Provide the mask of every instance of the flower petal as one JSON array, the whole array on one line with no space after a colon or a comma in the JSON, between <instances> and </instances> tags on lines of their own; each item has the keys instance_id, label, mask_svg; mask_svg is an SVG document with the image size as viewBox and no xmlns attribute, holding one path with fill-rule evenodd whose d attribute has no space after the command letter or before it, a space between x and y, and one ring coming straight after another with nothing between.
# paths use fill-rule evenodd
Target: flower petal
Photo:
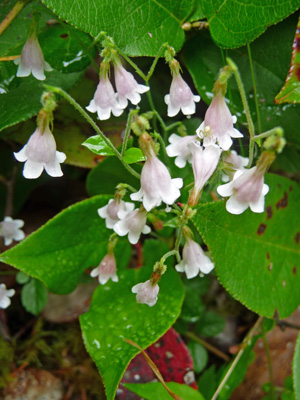
<instances>
[{"instance_id":1,"label":"flower petal","mask_svg":"<svg viewBox=\"0 0 300 400\"><path fill-rule=\"evenodd\" d=\"M24 165L23 174L23 176L27 179L35 179L39 177L42 174L44 167L42 163L31 161L33 160L27 160Z\"/></svg>"},{"instance_id":2,"label":"flower petal","mask_svg":"<svg viewBox=\"0 0 300 400\"><path fill-rule=\"evenodd\" d=\"M228 200L226 204L226 210L232 214L233 214L237 215L242 213L248 208L249 204L247 203L241 203L237 200L235 196L231 196Z\"/></svg>"}]
</instances>

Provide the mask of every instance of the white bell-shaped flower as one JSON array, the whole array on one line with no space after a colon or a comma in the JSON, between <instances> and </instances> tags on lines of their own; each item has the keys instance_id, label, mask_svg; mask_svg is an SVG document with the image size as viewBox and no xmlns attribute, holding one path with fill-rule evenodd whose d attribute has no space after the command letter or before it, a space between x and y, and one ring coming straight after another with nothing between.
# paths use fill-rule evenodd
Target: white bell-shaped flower
<instances>
[{"instance_id":1,"label":"white bell-shaped flower","mask_svg":"<svg viewBox=\"0 0 300 400\"><path fill-rule=\"evenodd\" d=\"M128 234L128 239L131 244L136 244L140 237L141 233L147 234L151 231L150 227L146 225L146 216L147 214L145 210L136 209L132 211L123 216L125 217L119 221L115 224L113 228L116 233L120 236L124 236Z\"/></svg>"},{"instance_id":2,"label":"white bell-shaped flower","mask_svg":"<svg viewBox=\"0 0 300 400\"><path fill-rule=\"evenodd\" d=\"M170 88L170 93L166 95L164 99L166 104L168 105L168 116L171 117L177 115L181 108L181 110L184 115L191 115L195 113L196 107L195 103L200 101L200 95L193 95L192 91L186 82L184 81L179 72L177 73L173 72L173 77Z\"/></svg>"},{"instance_id":3,"label":"white bell-shaped flower","mask_svg":"<svg viewBox=\"0 0 300 400\"><path fill-rule=\"evenodd\" d=\"M166 151L169 157L176 157L175 161L175 165L180 168L184 168L187 161L191 162L192 158L192 154L191 147L188 145L193 142L197 139L197 135L192 135L182 137L173 133L169 138L170 144L166 147Z\"/></svg>"},{"instance_id":4,"label":"white bell-shaped flower","mask_svg":"<svg viewBox=\"0 0 300 400\"><path fill-rule=\"evenodd\" d=\"M153 284L150 279L145 282L141 283L140 283L132 287L132 293L136 293L136 297L137 303L146 304L151 307L155 305L157 301L159 291L159 287L157 283Z\"/></svg>"},{"instance_id":5,"label":"white bell-shaped flower","mask_svg":"<svg viewBox=\"0 0 300 400\"><path fill-rule=\"evenodd\" d=\"M6 285L4 284L0 284L0 308L5 309L11 304L11 300L10 297L11 297L15 294L15 290L13 289L6 289Z\"/></svg>"},{"instance_id":6,"label":"white bell-shaped flower","mask_svg":"<svg viewBox=\"0 0 300 400\"><path fill-rule=\"evenodd\" d=\"M104 218L106 223L106 227L110 229L113 229L115 224L121 219L125 217L126 214L134 209L134 205L133 203L125 202L118 197L114 198L116 199L110 199L108 204L103 207L98 209L98 213L100 217Z\"/></svg>"},{"instance_id":7,"label":"white bell-shaped flower","mask_svg":"<svg viewBox=\"0 0 300 400\"><path fill-rule=\"evenodd\" d=\"M152 155L148 157L143 167L141 175L141 189L137 192L130 195L131 199L137 201L143 201L143 205L147 211L149 211L156 206L158 206L163 202L169 205L173 204L178 197L180 197L180 189L183 185L183 180L180 178L171 179L170 173L164 164L163 164L152 151Z\"/></svg>"},{"instance_id":8,"label":"white bell-shaped flower","mask_svg":"<svg viewBox=\"0 0 300 400\"><path fill-rule=\"evenodd\" d=\"M32 74L36 79L41 80L45 80L45 76L44 71L53 71L49 64L45 62L43 54L39 43L36 35L34 32L27 40L22 50L21 57L19 57L14 60L15 64L19 65L16 76L21 77L26 77Z\"/></svg>"},{"instance_id":9,"label":"white bell-shaped flower","mask_svg":"<svg viewBox=\"0 0 300 400\"><path fill-rule=\"evenodd\" d=\"M264 196L268 193L269 189L268 185L264 184L264 174L258 170L256 166L248 170L240 171L236 172L232 181L224 185L219 186L217 190L220 195L224 197L231 196L226 203L226 207L227 211L233 214L241 214L249 207L254 213L262 213L264 210Z\"/></svg>"},{"instance_id":10,"label":"white bell-shaped flower","mask_svg":"<svg viewBox=\"0 0 300 400\"><path fill-rule=\"evenodd\" d=\"M235 138L244 137L238 130L233 127L233 125L236 121L236 118L232 116L228 107L225 102L224 96L219 92L213 99L205 114L205 119L196 131L197 135L203 140L203 144L205 147L212 144L217 143L223 150L227 150L231 147L232 143L232 137Z\"/></svg>"},{"instance_id":11,"label":"white bell-shaped flower","mask_svg":"<svg viewBox=\"0 0 300 400\"><path fill-rule=\"evenodd\" d=\"M54 137L49 128L48 122L43 129L43 123L41 123L29 139L27 143L18 153L13 153L16 159L21 162L25 162L23 172L23 176L28 179L35 179L39 177L43 171L43 168L51 177L59 177L63 175L60 165L60 163L64 162L66 158L65 154L56 150L56 143Z\"/></svg>"},{"instance_id":12,"label":"white bell-shaped flower","mask_svg":"<svg viewBox=\"0 0 300 400\"><path fill-rule=\"evenodd\" d=\"M149 89L149 87L138 83L134 78L132 74L125 69L119 62L114 65L115 77L115 82L118 96L119 106L126 109L129 99L132 104L137 105L141 100L140 94L147 92Z\"/></svg>"},{"instance_id":13,"label":"white bell-shaped flower","mask_svg":"<svg viewBox=\"0 0 300 400\"><path fill-rule=\"evenodd\" d=\"M3 221L0 224L0 236L4 236L4 242L5 246L7 246L11 244L13 240L18 241L19 241L23 240L25 236L24 232L20 229L24 226L24 221L19 219L14 220L10 217L5 217Z\"/></svg>"},{"instance_id":14,"label":"white bell-shaped flower","mask_svg":"<svg viewBox=\"0 0 300 400\"><path fill-rule=\"evenodd\" d=\"M183 249L182 258L181 262L175 266L176 270L180 272L185 272L188 279L194 278L196 276L200 273L207 274L214 268L214 265L210 258L206 256L200 245L190 238L186 237L186 242Z\"/></svg>"},{"instance_id":15,"label":"white bell-shaped flower","mask_svg":"<svg viewBox=\"0 0 300 400\"><path fill-rule=\"evenodd\" d=\"M89 111L93 113L97 111L98 118L101 120L105 120L109 119L112 114L117 117L121 115L125 107L122 107L119 103L117 99L117 95L114 91L113 87L107 75L103 74L100 78L100 81L95 92L94 97L86 108Z\"/></svg>"},{"instance_id":16,"label":"white bell-shaped flower","mask_svg":"<svg viewBox=\"0 0 300 400\"><path fill-rule=\"evenodd\" d=\"M245 157L238 155L236 151L233 150L228 152L223 153L222 158L226 165L223 169L224 174L223 172L222 178L223 182L227 182L233 179L234 175L238 169L243 171L248 164L249 159Z\"/></svg>"},{"instance_id":17,"label":"white bell-shaped flower","mask_svg":"<svg viewBox=\"0 0 300 400\"><path fill-rule=\"evenodd\" d=\"M95 277L98 276L99 283L103 285L110 279L114 282L118 282L118 277L116 272L117 270L115 257L113 253L107 253L100 263L99 266L92 270L90 274L91 277Z\"/></svg>"}]
</instances>

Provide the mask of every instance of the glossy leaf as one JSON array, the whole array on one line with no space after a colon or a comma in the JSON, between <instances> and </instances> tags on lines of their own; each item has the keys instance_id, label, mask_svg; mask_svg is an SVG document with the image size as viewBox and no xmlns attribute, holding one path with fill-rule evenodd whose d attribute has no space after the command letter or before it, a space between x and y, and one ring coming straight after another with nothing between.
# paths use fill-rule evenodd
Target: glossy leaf
<instances>
[{"instance_id":1,"label":"glossy leaf","mask_svg":"<svg viewBox=\"0 0 300 400\"><path fill-rule=\"evenodd\" d=\"M119 183L125 183L129 184L134 187L138 188L139 184L138 179L133 176L127 171L119 160L115 157L109 157L104 160L91 171L88 176L86 184L87 186L87 190L90 195L103 194L114 194L116 187ZM141 168L138 164L134 168L138 169L140 173Z\"/></svg>"},{"instance_id":2,"label":"glossy leaf","mask_svg":"<svg viewBox=\"0 0 300 400\"><path fill-rule=\"evenodd\" d=\"M47 291L45 287L42 282L37 279L32 278L29 282L24 285L21 292L21 301L23 306L26 310L34 315L38 315L43 309L47 303Z\"/></svg>"},{"instance_id":3,"label":"glossy leaf","mask_svg":"<svg viewBox=\"0 0 300 400\"><path fill-rule=\"evenodd\" d=\"M298 129L300 122L300 106L292 104L282 106L273 103L276 95L284 83L290 62L292 45L298 18L294 15L276 26L269 28L267 32L251 44L251 49L261 120L262 132L279 125L284 129L288 145L300 147L300 137ZM184 58L189 71L193 78L196 87L205 102L210 103L213 95L212 91L213 85L223 64L222 53L213 43L207 32L202 32L191 38L184 47ZM257 118L253 93L253 85L247 48L243 47L235 50L226 51L227 56L233 59L239 69L246 92L257 133L258 129ZM239 92L233 77L229 81L229 87L226 97L230 99L228 104L231 112L237 116L239 123L245 124L246 120Z\"/></svg>"},{"instance_id":4,"label":"glossy leaf","mask_svg":"<svg viewBox=\"0 0 300 400\"><path fill-rule=\"evenodd\" d=\"M144 304L138 304L131 289L135 284L145 281L150 277L153 265L149 265L149 258L157 261L168 249L164 244L157 241L148 241L144 250L144 259L148 265L137 270L125 270L119 273L119 283L110 282L96 290L92 299L90 310L80 318L84 341L87 349L100 371L106 390L108 400L112 400L118 385L126 368L130 361L139 351L134 347L123 340L130 339L141 347L146 348L164 334L175 321L179 314L183 298L183 288L179 276L173 268L169 267L159 284L160 288L157 304L152 307Z\"/></svg>"},{"instance_id":5,"label":"glossy leaf","mask_svg":"<svg viewBox=\"0 0 300 400\"><path fill-rule=\"evenodd\" d=\"M95 37L97 37L101 31L105 31L127 55L134 56L139 56L144 55L151 56L155 56L158 52L162 44L166 42L177 50L181 49L184 39L184 33L181 26L193 12L195 5L195 1L187 0L168 0L160 1L149 0L142 2L139 0L133 0L129 2L121 2L118 0L106 0L102 1L84 0L78 0L75 4L73 0L43 0L42 2L51 9L63 20Z\"/></svg>"},{"instance_id":6,"label":"glossy leaf","mask_svg":"<svg viewBox=\"0 0 300 400\"><path fill-rule=\"evenodd\" d=\"M270 191L266 197L265 212L257 215L249 210L240 215L233 215L227 212L223 203L221 202L199 206L198 211L194 218L194 223L211 251L216 268L218 278L223 286L238 300L250 309L263 316L284 318L291 314L300 302L300 294L298 290L300 282L300 236L298 212L298 204L300 193L299 186L287 179L274 175L268 175L266 181L270 187Z\"/></svg>"},{"instance_id":7,"label":"glossy leaf","mask_svg":"<svg viewBox=\"0 0 300 400\"><path fill-rule=\"evenodd\" d=\"M139 384L127 383L123 385L141 397L147 400L172 400L171 396L166 390L160 382L149 382L151 383ZM169 382L165 384L170 389L176 394L183 400L204 400L204 397L196 390L187 385L180 384L175 382Z\"/></svg>"},{"instance_id":8,"label":"glossy leaf","mask_svg":"<svg viewBox=\"0 0 300 400\"><path fill-rule=\"evenodd\" d=\"M134 147L127 150L126 151L123 157L123 160L127 163L129 164L134 163L141 161L145 161L145 158L142 152L139 148L134 148Z\"/></svg>"},{"instance_id":9,"label":"glossy leaf","mask_svg":"<svg viewBox=\"0 0 300 400\"><path fill-rule=\"evenodd\" d=\"M82 273L86 268L95 267L105 255L107 250L107 244L109 236L112 232L105 227L105 221L98 216L97 209L103 206L107 203L109 198L105 196L98 196L75 204L63 211L52 219L39 229L13 248L8 250L0 256L1 261L13 266L31 276L41 280L47 287L50 291L60 294L65 294L75 289ZM125 266L128 261L128 256L126 260L120 259L121 263L125 261Z\"/></svg>"},{"instance_id":10,"label":"glossy leaf","mask_svg":"<svg viewBox=\"0 0 300 400\"><path fill-rule=\"evenodd\" d=\"M94 135L96 136L92 136L82 143L82 145L86 147L94 153L98 155L107 156L114 155L114 153L111 148L111 147L107 145L100 135Z\"/></svg>"},{"instance_id":11,"label":"glossy leaf","mask_svg":"<svg viewBox=\"0 0 300 400\"><path fill-rule=\"evenodd\" d=\"M286 103L299 103L300 101L300 40L300 19L299 19L296 31L295 39L294 39L292 55L291 66L285 84L281 90L277 95L275 99L277 104Z\"/></svg>"},{"instance_id":12,"label":"glossy leaf","mask_svg":"<svg viewBox=\"0 0 300 400\"><path fill-rule=\"evenodd\" d=\"M206 349L200 344L194 341L190 341L188 344L188 348L190 352L194 362L194 370L196 373L200 373L206 367L208 360L208 354Z\"/></svg>"},{"instance_id":13,"label":"glossy leaf","mask_svg":"<svg viewBox=\"0 0 300 400\"><path fill-rule=\"evenodd\" d=\"M204 0L202 3L202 9L207 18L211 35L214 40L220 47L229 48L239 47L251 42L259 36L270 26L279 22L291 14L299 8L299 0L273 0L271 5L267 0L249 0L245 2L238 2L234 0Z\"/></svg>"},{"instance_id":14,"label":"glossy leaf","mask_svg":"<svg viewBox=\"0 0 300 400\"><path fill-rule=\"evenodd\" d=\"M300 335L299 333L298 337L295 350L293 362L293 381L295 393L295 396L296 400L300 400Z\"/></svg>"}]
</instances>

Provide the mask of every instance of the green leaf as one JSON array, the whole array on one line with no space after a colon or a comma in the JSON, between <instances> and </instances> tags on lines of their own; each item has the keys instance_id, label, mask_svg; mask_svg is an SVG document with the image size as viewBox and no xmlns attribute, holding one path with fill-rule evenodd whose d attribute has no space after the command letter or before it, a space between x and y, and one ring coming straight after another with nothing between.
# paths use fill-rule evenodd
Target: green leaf
<instances>
[{"instance_id":1,"label":"green leaf","mask_svg":"<svg viewBox=\"0 0 300 400\"><path fill-rule=\"evenodd\" d=\"M94 153L98 155L106 156L115 155L113 151L110 146L107 145L100 135L94 135L96 136L92 136L82 143L82 145L86 147Z\"/></svg>"},{"instance_id":2,"label":"green leaf","mask_svg":"<svg viewBox=\"0 0 300 400\"><path fill-rule=\"evenodd\" d=\"M124 161L129 164L134 163L141 161L145 161L145 158L141 150L138 148L133 147L125 151L123 158Z\"/></svg>"},{"instance_id":3,"label":"green leaf","mask_svg":"<svg viewBox=\"0 0 300 400\"><path fill-rule=\"evenodd\" d=\"M300 51L299 47L300 33L300 19L299 19L296 31L293 47L291 65L286 81L283 87L276 97L274 101L278 104L285 103L300 103L300 74L299 76L300 71L299 67L300 63Z\"/></svg>"},{"instance_id":4,"label":"green leaf","mask_svg":"<svg viewBox=\"0 0 300 400\"><path fill-rule=\"evenodd\" d=\"M200 373L206 367L208 360L208 354L206 349L200 344L194 341L190 341L188 344L188 348L190 352L193 359L194 365L194 370L196 373Z\"/></svg>"},{"instance_id":5,"label":"green leaf","mask_svg":"<svg viewBox=\"0 0 300 400\"><path fill-rule=\"evenodd\" d=\"M203 1L201 0L197 0L196 2L196 6L192 14L188 17L188 21L191 21L189 22L200 20L205 18L205 15L203 11L202 4Z\"/></svg>"},{"instance_id":6,"label":"green leaf","mask_svg":"<svg viewBox=\"0 0 300 400\"><path fill-rule=\"evenodd\" d=\"M200 377L197 382L199 388L201 388L201 393L204 395L205 399L211 399L216 390L217 386L217 375L215 369L215 365L212 365L211 367L204 371L204 372Z\"/></svg>"},{"instance_id":7,"label":"green leaf","mask_svg":"<svg viewBox=\"0 0 300 400\"><path fill-rule=\"evenodd\" d=\"M261 214L252 213L249 209L240 215L233 215L227 212L223 202L216 203L199 206L193 221L210 250L216 267L217 276L221 283L233 296L247 307L259 314L271 318L276 314L278 318L284 318L291 314L300 302L300 294L298 289L300 284L300 235L298 214L300 190L299 186L288 179L274 175L268 175L265 180L269 185L270 189L265 201L265 212Z\"/></svg>"},{"instance_id":8,"label":"green leaf","mask_svg":"<svg viewBox=\"0 0 300 400\"><path fill-rule=\"evenodd\" d=\"M42 2L51 9L63 20L95 37L97 37L101 31L105 31L126 54L132 56L155 56L158 52L162 44L166 42L177 51L180 49L184 41L184 33L181 26L193 11L195 6L195 1L187 0L166 0L162 1L150 0L143 1L135 0L124 2L117 0L105 0L96 2L92 0L77 0L74 4L74 0L43 0Z\"/></svg>"},{"instance_id":9,"label":"green leaf","mask_svg":"<svg viewBox=\"0 0 300 400\"><path fill-rule=\"evenodd\" d=\"M146 281L150 277L153 266L152 260L157 261L168 249L165 244L152 240L146 242L144 250L144 259L147 265L139 270L125 270L119 273L119 283L110 282L96 289L88 312L80 317L80 321L86 348L95 362L102 376L108 400L112 400L122 376L129 362L139 351L134 347L125 342L123 338L132 340L144 349L153 343L169 329L178 317L183 299L183 287L179 276L173 268L169 267L159 283L160 289L157 304L152 307L137 303L135 295L131 293L131 288L137 283Z\"/></svg>"},{"instance_id":10,"label":"green leaf","mask_svg":"<svg viewBox=\"0 0 300 400\"><path fill-rule=\"evenodd\" d=\"M98 216L97 209L107 204L109 198L105 196L98 196L75 204L60 213L31 235L19 244L8 250L0 256L0 260L19 269L25 273L42 281L50 291L60 294L66 294L74 289L79 281L82 273L85 269L97 265L107 252L107 244L109 236L113 231L106 229L104 220Z\"/></svg>"},{"instance_id":11,"label":"green leaf","mask_svg":"<svg viewBox=\"0 0 300 400\"><path fill-rule=\"evenodd\" d=\"M149 383L141 384L125 383L124 386L141 397L147 400L171 400L173 399L166 390L160 382L151 382ZM196 390L187 385L185 385L173 382L166 383L167 387L184 400L204 400L204 397Z\"/></svg>"},{"instance_id":12,"label":"green leaf","mask_svg":"<svg viewBox=\"0 0 300 400\"><path fill-rule=\"evenodd\" d=\"M92 196L98 194L114 194L116 187L119 183L126 183L136 188L140 187L139 186L139 182L137 178L133 176L127 171L119 160L115 157L108 157L95 167L89 174L86 181L87 189L88 193ZM141 171L141 166L137 164L133 167L139 172Z\"/></svg>"},{"instance_id":13,"label":"green leaf","mask_svg":"<svg viewBox=\"0 0 300 400\"><path fill-rule=\"evenodd\" d=\"M198 321L202 314L204 310L204 306L200 297L199 293L195 291L192 287L188 286L185 286L185 291L186 293L182 309L182 312L180 316L181 319L187 322L194 322Z\"/></svg>"},{"instance_id":14,"label":"green leaf","mask_svg":"<svg viewBox=\"0 0 300 400\"><path fill-rule=\"evenodd\" d=\"M34 315L38 315L43 309L47 303L47 291L45 287L42 282L36 279L32 278L29 282L24 285L21 292L21 300L22 304L26 310Z\"/></svg>"},{"instance_id":15,"label":"green leaf","mask_svg":"<svg viewBox=\"0 0 300 400\"><path fill-rule=\"evenodd\" d=\"M295 350L293 362L293 383L295 392L295 396L296 400L300 400L300 335L299 333L298 337Z\"/></svg>"},{"instance_id":16,"label":"green leaf","mask_svg":"<svg viewBox=\"0 0 300 400\"><path fill-rule=\"evenodd\" d=\"M270 26L279 22L291 14L299 8L299 0L272 0L272 5L268 1L256 0L250 0L243 2L238 2L234 0L204 0L201 2L203 11L207 18L211 35L214 40L220 47L229 48L239 47L251 42L259 36Z\"/></svg>"},{"instance_id":17,"label":"green leaf","mask_svg":"<svg viewBox=\"0 0 300 400\"><path fill-rule=\"evenodd\" d=\"M30 277L26 274L20 271L20 272L17 273L16 278L16 282L19 284L24 284L30 281Z\"/></svg>"},{"instance_id":18,"label":"green leaf","mask_svg":"<svg viewBox=\"0 0 300 400\"><path fill-rule=\"evenodd\" d=\"M198 333L204 336L214 336L221 332L224 328L225 326L225 322L223 318L218 314L214 312L206 312L202 314L202 316L198 322L196 327L197 333Z\"/></svg>"},{"instance_id":19,"label":"green leaf","mask_svg":"<svg viewBox=\"0 0 300 400\"><path fill-rule=\"evenodd\" d=\"M271 28L251 45L251 50L261 118L262 132L278 126L283 128L288 142L288 146L300 148L300 137L298 127L300 123L300 106L292 104L283 106L274 104L274 98L284 83L290 62L291 50L297 22L297 15L293 16ZM193 37L184 45L184 59L198 91L205 102L210 103L213 95L212 91L213 85L223 64L222 55L219 49L214 45L207 32L201 31L198 35ZM247 47L227 51L226 55L234 60L239 69L245 89L251 112L258 133L257 117L253 93L253 85ZM232 113L238 116L238 123L247 124L239 92L233 77L229 81L229 88L226 96L230 100L228 105Z\"/></svg>"}]
</instances>

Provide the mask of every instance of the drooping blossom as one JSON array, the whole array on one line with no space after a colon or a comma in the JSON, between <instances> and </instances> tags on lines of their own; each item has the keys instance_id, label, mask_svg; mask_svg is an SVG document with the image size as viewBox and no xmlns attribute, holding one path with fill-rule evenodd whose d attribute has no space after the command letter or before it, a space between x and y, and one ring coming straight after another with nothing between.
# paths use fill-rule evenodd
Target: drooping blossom
<instances>
[{"instance_id":1,"label":"drooping blossom","mask_svg":"<svg viewBox=\"0 0 300 400\"><path fill-rule=\"evenodd\" d=\"M158 159L152 146L152 140L149 134L140 135L140 145L147 158L141 173L141 189L137 192L130 195L131 199L137 201L143 201L143 205L147 211L149 211L156 206L158 206L163 202L169 205L173 204L180 195L180 189L183 185L183 180L179 178L172 179L168 170L164 164Z\"/></svg>"},{"instance_id":2,"label":"drooping blossom","mask_svg":"<svg viewBox=\"0 0 300 400\"><path fill-rule=\"evenodd\" d=\"M18 241L19 241L23 240L25 236L24 232L20 229L24 226L24 221L19 219L14 220L10 217L9 216L4 218L4 219L5 220L0 223L0 236L3 236L5 246L7 246L11 244L13 240Z\"/></svg>"},{"instance_id":3,"label":"drooping blossom","mask_svg":"<svg viewBox=\"0 0 300 400\"><path fill-rule=\"evenodd\" d=\"M232 150L233 151L225 152L223 153L222 158L226 165L223 169L223 174L222 178L223 182L228 182L228 181L233 179L233 177L237 170L244 170L248 163L249 159L245 157L238 155L236 151Z\"/></svg>"},{"instance_id":4,"label":"drooping blossom","mask_svg":"<svg viewBox=\"0 0 300 400\"><path fill-rule=\"evenodd\" d=\"M40 123L36 130L30 137L27 143L18 153L13 153L16 159L21 162L25 162L23 172L23 176L28 179L35 179L39 177L43 171L43 168L51 177L59 177L63 175L60 165L60 163L64 162L66 158L65 154L56 150L56 143L54 137L49 128L49 123L44 124Z\"/></svg>"},{"instance_id":5,"label":"drooping blossom","mask_svg":"<svg viewBox=\"0 0 300 400\"><path fill-rule=\"evenodd\" d=\"M221 153L221 150L219 146L213 144L208 146L204 148L200 145L199 141L195 141L190 145L192 153L192 165L194 176L194 187L189 199L189 204L193 205L197 204L200 194L205 184L213 174L217 167Z\"/></svg>"},{"instance_id":6,"label":"drooping blossom","mask_svg":"<svg viewBox=\"0 0 300 400\"><path fill-rule=\"evenodd\" d=\"M113 228L116 233L120 236L124 236L128 234L128 239L131 244L136 244L140 237L141 233L147 234L151 231L150 227L146 225L146 216L147 214L145 210L137 209L129 212L119 221L115 224Z\"/></svg>"},{"instance_id":7,"label":"drooping blossom","mask_svg":"<svg viewBox=\"0 0 300 400\"><path fill-rule=\"evenodd\" d=\"M6 285L4 284L0 284L0 308L5 309L11 304L11 300L10 297L11 297L15 294L15 290L13 289L6 289Z\"/></svg>"},{"instance_id":8,"label":"drooping blossom","mask_svg":"<svg viewBox=\"0 0 300 400\"><path fill-rule=\"evenodd\" d=\"M22 50L21 56L14 60L15 64L19 65L16 76L21 77L26 77L32 74L36 79L41 80L45 80L45 76L44 71L53 71L49 64L45 62L43 54L39 43L37 37L34 32L27 40Z\"/></svg>"},{"instance_id":9,"label":"drooping blossom","mask_svg":"<svg viewBox=\"0 0 300 400\"><path fill-rule=\"evenodd\" d=\"M238 130L233 127L233 125L236 121L236 118L232 116L228 107L225 102L224 97L220 91L213 99L205 114L205 119L196 131L197 135L203 140L203 144L205 147L212 144L217 143L223 150L227 150L231 147L232 143L232 137L235 138L244 137Z\"/></svg>"},{"instance_id":10,"label":"drooping blossom","mask_svg":"<svg viewBox=\"0 0 300 400\"><path fill-rule=\"evenodd\" d=\"M133 203L125 202L118 197L114 198L116 199L110 199L108 203L108 204L103 207L98 209L98 212L99 216L105 219L106 227L110 229L113 229L115 224L121 219L125 217L126 214L134 209L134 205Z\"/></svg>"},{"instance_id":11,"label":"drooping blossom","mask_svg":"<svg viewBox=\"0 0 300 400\"><path fill-rule=\"evenodd\" d=\"M101 120L105 120L109 119L112 114L117 117L121 115L124 109L118 102L117 95L114 91L113 87L109 79L107 74L103 73L100 77L100 80L93 98L90 103L86 108L89 111L93 113L97 111L98 118Z\"/></svg>"},{"instance_id":12,"label":"drooping blossom","mask_svg":"<svg viewBox=\"0 0 300 400\"><path fill-rule=\"evenodd\" d=\"M190 279L196 276L200 273L207 274L214 268L214 265L210 258L206 256L200 245L190 238L186 238L186 242L183 249L182 258L181 262L175 266L176 270L180 272L185 272L188 279Z\"/></svg>"},{"instance_id":13,"label":"drooping blossom","mask_svg":"<svg viewBox=\"0 0 300 400\"><path fill-rule=\"evenodd\" d=\"M118 62L114 65L115 77L115 81L118 97L119 104L122 109L126 108L129 100L130 100L132 104L137 105L141 100L140 94L147 92L149 89L149 87L138 83L134 78L133 75L129 72Z\"/></svg>"},{"instance_id":14,"label":"drooping blossom","mask_svg":"<svg viewBox=\"0 0 300 400\"><path fill-rule=\"evenodd\" d=\"M116 260L114 255L112 251L111 253L106 254L105 256L100 263L99 266L92 270L90 274L91 277L95 277L98 276L99 283L103 285L110 279L114 282L118 282L118 277L116 271L117 270L116 265Z\"/></svg>"},{"instance_id":15,"label":"drooping blossom","mask_svg":"<svg viewBox=\"0 0 300 400\"><path fill-rule=\"evenodd\" d=\"M227 211L233 214L241 214L249 207L254 213L262 213L264 210L264 196L268 193L269 189L268 185L264 184L264 175L256 166L252 168L244 171L239 170L236 172L232 181L224 185L219 186L217 190L220 195L224 197L230 196L226 203L226 207Z\"/></svg>"},{"instance_id":16,"label":"drooping blossom","mask_svg":"<svg viewBox=\"0 0 300 400\"><path fill-rule=\"evenodd\" d=\"M183 115L190 115L195 113L196 107L195 103L200 101L200 95L193 95L192 91L186 82L184 81L179 72L173 74L173 77L170 88L170 93L166 95L164 99L166 104L168 105L168 116L171 117L177 115L181 108Z\"/></svg>"},{"instance_id":17,"label":"drooping blossom","mask_svg":"<svg viewBox=\"0 0 300 400\"><path fill-rule=\"evenodd\" d=\"M192 157L191 147L188 145L193 142L197 139L196 135L192 135L182 137L173 133L169 138L170 144L166 147L166 151L169 157L175 157L175 165L180 168L184 168L187 161L191 163Z\"/></svg>"},{"instance_id":18,"label":"drooping blossom","mask_svg":"<svg viewBox=\"0 0 300 400\"><path fill-rule=\"evenodd\" d=\"M135 293L137 302L142 304L146 304L151 307L156 304L158 296L159 288L158 284L157 283L153 284L150 279L146 281L138 284L132 287L132 293Z\"/></svg>"}]
</instances>

